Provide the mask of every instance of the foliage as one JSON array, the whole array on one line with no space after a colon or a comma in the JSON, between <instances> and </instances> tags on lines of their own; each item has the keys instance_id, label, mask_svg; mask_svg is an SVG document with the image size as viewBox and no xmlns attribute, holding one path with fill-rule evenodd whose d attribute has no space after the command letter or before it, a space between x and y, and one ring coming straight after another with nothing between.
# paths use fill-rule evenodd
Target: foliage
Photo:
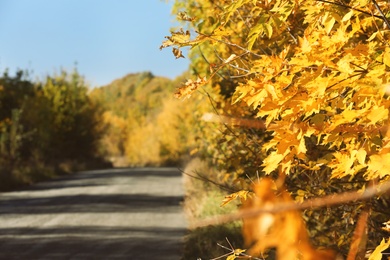
<instances>
[{"instance_id":1,"label":"foliage","mask_svg":"<svg viewBox=\"0 0 390 260\"><path fill-rule=\"evenodd\" d=\"M387 1L364 1L354 0L345 2L288 0L268 1L253 1L249 0L229 1L220 0L184 1L177 0L175 10L180 12L179 17L187 27L171 32L160 48L172 47L176 58L182 57L180 48L191 46L190 56L195 79L189 79L176 95L180 98L186 98L196 91L208 92L217 113L245 119L263 120L267 129L241 129L228 126L217 139L208 138L209 155L219 158L220 166L235 174L232 179L268 175L285 174L290 191L298 200L363 187L370 181L384 182L388 180L390 134L388 130L390 101L386 88L390 80L390 46L388 41L390 29L388 18L390 11ZM305 212L312 236L316 238L315 243L337 246L345 254L348 250L353 227L345 221L355 222L363 204L358 202L333 209L332 214L325 210ZM369 247L376 245L386 234L380 231L380 223L386 221L386 213L382 205L389 203L385 195L368 203L372 208ZM213 137L216 133L208 133Z\"/></svg>"},{"instance_id":2,"label":"foliage","mask_svg":"<svg viewBox=\"0 0 390 260\"><path fill-rule=\"evenodd\" d=\"M389 239L386 243L385 239L383 239L378 247L372 253L369 258L369 260L378 260L382 259L382 252L390 246L390 241Z\"/></svg>"},{"instance_id":3,"label":"foliage","mask_svg":"<svg viewBox=\"0 0 390 260\"><path fill-rule=\"evenodd\" d=\"M104 136L100 146L103 153L113 161L117 161L119 166L170 165L180 163L194 146L195 133L193 127L201 113L202 109L198 105L198 101L191 102L184 107L180 101L173 99L172 94L174 87L180 84L182 80L180 77L173 81L162 77L157 77L148 72L130 74L107 85L92 91L91 97L105 108L104 121L107 125L107 132ZM199 113L192 112L199 109ZM120 165L118 158L122 158Z\"/></svg>"},{"instance_id":4,"label":"foliage","mask_svg":"<svg viewBox=\"0 0 390 260\"><path fill-rule=\"evenodd\" d=\"M40 86L43 96L46 100L48 106L48 110L52 112L51 121L51 127L52 133L49 153L55 158L61 158L74 159L82 157L93 157L97 147L97 143L102 133L98 125L100 119L100 115L102 111L98 106L92 103L88 95L88 89L84 82L82 77L76 72L70 75L63 71L61 75L53 77L47 77L46 81Z\"/></svg>"},{"instance_id":5,"label":"foliage","mask_svg":"<svg viewBox=\"0 0 390 260\"><path fill-rule=\"evenodd\" d=\"M183 179L186 199L184 203L184 208L190 227L199 219L207 217L216 216L220 214L231 212L237 208L237 203L231 203L225 207L219 207L221 200L228 192L222 190L210 183L193 177L206 176L208 177L219 174L214 168L209 166L207 162L203 161L198 158L194 158L185 166ZM226 250L217 244L228 246L227 245L226 237L233 243L234 247L243 247L243 241L240 233L241 223L236 222L218 226L211 226L193 229L185 238L185 242L183 259L213 259L226 253ZM200 189L203 192L199 193Z\"/></svg>"},{"instance_id":6,"label":"foliage","mask_svg":"<svg viewBox=\"0 0 390 260\"><path fill-rule=\"evenodd\" d=\"M26 72L18 71L14 77L10 76L6 71L0 79L1 90L0 95L0 165L1 189L9 189L21 184L27 184L44 178L53 176L56 171L70 171L83 164L94 161L99 161L96 151L97 143L101 136L102 130L98 124L100 120L101 109L90 101L88 94L88 88L79 74L75 70L71 75L64 71L59 75L50 76L43 82L34 82L30 80Z\"/></svg>"}]
</instances>

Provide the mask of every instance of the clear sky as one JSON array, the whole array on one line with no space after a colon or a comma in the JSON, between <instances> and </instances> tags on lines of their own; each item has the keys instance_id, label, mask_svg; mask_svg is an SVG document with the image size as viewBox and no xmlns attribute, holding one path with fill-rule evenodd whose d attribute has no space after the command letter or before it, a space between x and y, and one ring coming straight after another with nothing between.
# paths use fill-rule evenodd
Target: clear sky
<instances>
[{"instance_id":1,"label":"clear sky","mask_svg":"<svg viewBox=\"0 0 390 260\"><path fill-rule=\"evenodd\" d=\"M172 1L150 0L0 0L0 73L8 68L11 74L18 68L32 72L33 78L40 78L64 69L70 71L77 65L78 70L92 87L108 84L115 79L134 72L149 71L158 76L165 76L173 79L187 69L189 63L187 59L175 59L170 49L159 50L162 41L174 24L174 18L171 14Z\"/></svg>"}]
</instances>

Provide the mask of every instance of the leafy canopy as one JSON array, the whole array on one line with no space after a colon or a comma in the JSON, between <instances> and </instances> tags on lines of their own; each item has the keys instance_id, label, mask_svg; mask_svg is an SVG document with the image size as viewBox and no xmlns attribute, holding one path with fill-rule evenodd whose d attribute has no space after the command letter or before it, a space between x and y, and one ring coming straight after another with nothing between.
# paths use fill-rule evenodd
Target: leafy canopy
<instances>
[{"instance_id":1,"label":"leafy canopy","mask_svg":"<svg viewBox=\"0 0 390 260\"><path fill-rule=\"evenodd\" d=\"M328 176L333 180L357 179L385 181L389 179L390 158L389 103L390 64L389 21L390 7L386 1L355 0L340 2L320 0L283 0L271 1L243 0L231 1L219 0L185 1L177 0L175 7L185 28L173 31L160 48L171 47L176 58L182 57L181 47L191 47L190 57L195 78L188 80L176 93L177 98L185 99L197 91L208 91L210 85L225 97L226 104L219 100L223 112L263 120L270 138L259 138L264 159L257 169L262 174L284 173L292 179L299 177L313 179L317 176ZM228 157L233 161L242 151L227 148L223 151L230 155L236 153L236 157ZM234 136L245 140L248 135ZM232 87L231 95L225 90ZM231 199L239 196L232 194Z\"/></svg>"}]
</instances>

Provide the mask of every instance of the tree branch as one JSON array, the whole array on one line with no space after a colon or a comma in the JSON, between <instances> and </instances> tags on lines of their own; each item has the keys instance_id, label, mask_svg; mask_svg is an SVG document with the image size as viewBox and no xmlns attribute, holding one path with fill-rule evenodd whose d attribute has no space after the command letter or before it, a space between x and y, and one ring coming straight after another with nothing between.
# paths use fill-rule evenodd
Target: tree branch
<instances>
[{"instance_id":1,"label":"tree branch","mask_svg":"<svg viewBox=\"0 0 390 260\"><path fill-rule=\"evenodd\" d=\"M386 23L387 26L390 30L390 22L389 22L384 14L375 0L372 0L372 1L374 5L381 15L382 20Z\"/></svg>"},{"instance_id":2,"label":"tree branch","mask_svg":"<svg viewBox=\"0 0 390 260\"><path fill-rule=\"evenodd\" d=\"M390 191L390 181L385 182L385 183L370 187L366 188L363 192L358 191L346 192L345 193L328 195L323 197L315 198L307 200L301 203L292 202L286 203L282 203L275 205L271 207L254 209L250 209L242 210L238 212L230 214L222 215L204 219L197 222L191 228L205 227L211 225L218 225L226 223L244 218L253 217L265 213L276 213L285 211L309 209L319 208L332 206L369 199L375 196L383 194Z\"/></svg>"},{"instance_id":3,"label":"tree branch","mask_svg":"<svg viewBox=\"0 0 390 260\"><path fill-rule=\"evenodd\" d=\"M382 16L376 15L374 15L369 12L367 12L363 10L359 9L343 4L335 2L324 0L318 0L316 1L321 2L335 5L349 9L357 11L370 16L373 16L380 19L384 20Z\"/></svg>"}]
</instances>

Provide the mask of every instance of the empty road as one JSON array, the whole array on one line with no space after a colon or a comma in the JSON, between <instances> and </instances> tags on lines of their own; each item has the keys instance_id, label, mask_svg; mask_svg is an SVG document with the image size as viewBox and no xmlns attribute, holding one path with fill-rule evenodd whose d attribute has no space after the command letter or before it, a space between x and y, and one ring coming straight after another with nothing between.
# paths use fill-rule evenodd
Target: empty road
<instances>
[{"instance_id":1,"label":"empty road","mask_svg":"<svg viewBox=\"0 0 390 260\"><path fill-rule=\"evenodd\" d=\"M0 259L93 259L170 260L181 259L182 239L186 232L186 224L181 206L183 195L182 181L180 172L174 168L141 168L139 169L114 169L83 172L35 185L28 189L20 191L0 193Z\"/></svg>"}]
</instances>

